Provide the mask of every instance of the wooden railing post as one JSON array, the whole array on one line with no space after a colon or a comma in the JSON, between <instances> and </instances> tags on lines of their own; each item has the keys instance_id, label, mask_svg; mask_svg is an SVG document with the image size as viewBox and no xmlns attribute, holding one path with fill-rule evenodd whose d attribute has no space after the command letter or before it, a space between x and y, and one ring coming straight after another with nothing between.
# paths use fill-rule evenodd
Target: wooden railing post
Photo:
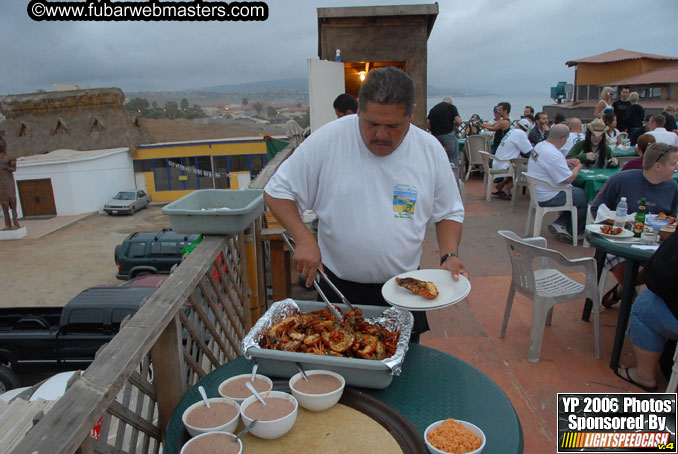
<instances>
[{"instance_id":1,"label":"wooden railing post","mask_svg":"<svg viewBox=\"0 0 678 454\"><path fill-rule=\"evenodd\" d=\"M153 380L158 408L158 417L163 442L166 434L166 429L173 412L186 391L183 378L185 374L184 367L181 329L177 315L165 329L151 349L151 359L153 367Z\"/></svg>"}]
</instances>

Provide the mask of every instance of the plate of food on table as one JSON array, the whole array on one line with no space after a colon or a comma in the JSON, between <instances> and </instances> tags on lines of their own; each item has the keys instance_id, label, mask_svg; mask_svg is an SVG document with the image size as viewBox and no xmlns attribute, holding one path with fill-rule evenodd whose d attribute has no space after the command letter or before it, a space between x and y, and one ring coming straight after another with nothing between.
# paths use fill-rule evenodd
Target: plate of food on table
<instances>
[{"instance_id":1,"label":"plate of food on table","mask_svg":"<svg viewBox=\"0 0 678 454\"><path fill-rule=\"evenodd\" d=\"M630 238L634 236L633 232L629 230L619 227L615 227L614 225L604 224L590 224L586 226L586 230L592 233L608 238Z\"/></svg>"},{"instance_id":2,"label":"plate of food on table","mask_svg":"<svg viewBox=\"0 0 678 454\"><path fill-rule=\"evenodd\" d=\"M449 270L441 269L422 269L399 274L388 280L382 287L382 295L387 302L394 306L411 311L424 311L444 308L462 300L470 293L471 285L467 278L462 275L455 282Z\"/></svg>"}]
</instances>

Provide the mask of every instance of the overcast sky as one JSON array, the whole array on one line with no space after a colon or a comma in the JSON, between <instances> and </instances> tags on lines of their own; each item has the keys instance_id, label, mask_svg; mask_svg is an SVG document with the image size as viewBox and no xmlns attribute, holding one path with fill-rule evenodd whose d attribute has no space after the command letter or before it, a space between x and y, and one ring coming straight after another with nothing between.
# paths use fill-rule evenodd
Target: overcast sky
<instances>
[{"instance_id":1,"label":"overcast sky","mask_svg":"<svg viewBox=\"0 0 678 454\"><path fill-rule=\"evenodd\" d=\"M263 22L36 22L27 17L28 0L2 0L0 8L0 95L33 92L39 89L51 90L54 83L69 83L87 86L119 87L126 91L187 89L265 80L307 77L307 58L317 58L317 7L356 6L426 3L433 1L365 0L268 0L270 18ZM565 67L565 61L589 56L619 48L678 57L676 26L678 0L654 0L651 4L613 0L468 0L440 0L440 11L428 42L428 82L433 86L458 91L493 93L547 94L549 87L560 81L573 82L574 69Z\"/></svg>"}]
</instances>

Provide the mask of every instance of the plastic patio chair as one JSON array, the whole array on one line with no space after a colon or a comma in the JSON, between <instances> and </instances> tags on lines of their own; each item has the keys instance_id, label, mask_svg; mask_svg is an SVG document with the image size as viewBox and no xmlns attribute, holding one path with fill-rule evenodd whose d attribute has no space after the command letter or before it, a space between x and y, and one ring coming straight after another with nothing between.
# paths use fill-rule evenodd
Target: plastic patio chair
<instances>
[{"instance_id":1,"label":"plastic patio chair","mask_svg":"<svg viewBox=\"0 0 678 454\"><path fill-rule=\"evenodd\" d=\"M512 211L514 211L517 203L517 196L519 195L519 191L522 187L524 193L525 189L528 186L527 181L522 172L527 172L528 158L519 157L510 160L513 166L513 190L512 194L511 207Z\"/></svg>"},{"instance_id":2,"label":"plastic patio chair","mask_svg":"<svg viewBox=\"0 0 678 454\"><path fill-rule=\"evenodd\" d=\"M466 196L465 184L461 181L459 173L459 169L453 164L455 163L450 163L451 168L455 178L460 194L462 201L463 204L465 204Z\"/></svg>"},{"instance_id":3,"label":"plastic patio chair","mask_svg":"<svg viewBox=\"0 0 678 454\"><path fill-rule=\"evenodd\" d=\"M591 257L570 260L559 252L546 248L546 240L542 237L520 239L513 231L501 230L497 232L506 240L508 253L512 267L512 280L508 295L504 317L499 337L504 339L515 292L520 293L533 301L533 306L528 355L528 361L535 362L539 360L545 325L551 323L553 308L556 304L589 297L593 303L594 322L594 349L596 358L600 358L600 298L597 284L596 261ZM548 268L550 260L562 268L583 268L586 276L586 283L582 284L570 278L557 269Z\"/></svg>"},{"instance_id":4,"label":"plastic patio chair","mask_svg":"<svg viewBox=\"0 0 678 454\"><path fill-rule=\"evenodd\" d=\"M530 206L528 212L525 231L525 236L529 235L530 224L533 215L534 219L532 234L533 237L537 237L541 230L541 226L544 215L549 212L555 212L570 211L571 215L573 245L577 246L577 209L573 203L572 188L570 185L564 186L553 186L547 182L532 176L528 173L522 172L527 181L530 194ZM537 184L543 185L550 189L558 191L565 191L566 197L565 204L557 207L543 207L538 204L536 189Z\"/></svg>"},{"instance_id":5,"label":"plastic patio chair","mask_svg":"<svg viewBox=\"0 0 678 454\"><path fill-rule=\"evenodd\" d=\"M468 181L471 171L478 170L484 171L483 160L481 156L478 152L483 151L491 153L491 145L488 137L481 135L473 135L466 138L464 148L467 161L465 164L466 168L466 173L463 181Z\"/></svg>"},{"instance_id":6,"label":"plastic patio chair","mask_svg":"<svg viewBox=\"0 0 678 454\"><path fill-rule=\"evenodd\" d=\"M481 157L483 161L484 176L483 189L483 195L487 201L491 201L492 185L495 178L508 177L512 177L513 173L512 166L510 162L511 161L498 159L498 158L490 153L483 151L478 151L478 153ZM490 164L493 161L508 163L508 168L504 169L493 169Z\"/></svg>"}]
</instances>

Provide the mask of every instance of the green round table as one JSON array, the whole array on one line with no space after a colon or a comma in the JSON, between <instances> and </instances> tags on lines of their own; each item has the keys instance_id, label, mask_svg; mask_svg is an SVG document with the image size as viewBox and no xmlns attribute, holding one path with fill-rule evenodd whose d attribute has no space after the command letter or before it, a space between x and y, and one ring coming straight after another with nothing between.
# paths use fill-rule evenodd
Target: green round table
<instances>
[{"instance_id":1,"label":"green round table","mask_svg":"<svg viewBox=\"0 0 678 454\"><path fill-rule=\"evenodd\" d=\"M507 396L490 378L466 362L440 351L416 344L410 344L402 369L401 375L394 377L390 387L381 390L365 389L359 390L370 395L398 410L421 432L422 436L427 426L433 422L451 417L472 422L485 431L487 442L483 454L519 454L523 452L523 434L519 418ZM217 389L220 383L230 376L251 372L252 363L240 357L211 372L186 393L175 410L169 423L164 448L165 453L173 454L178 452L180 438L184 430L181 415L186 408L200 399L197 387L203 385L209 397L218 396Z\"/></svg>"},{"instance_id":2,"label":"green round table","mask_svg":"<svg viewBox=\"0 0 678 454\"><path fill-rule=\"evenodd\" d=\"M625 242L611 241L601 236L587 232L586 234L592 247L596 248L595 256L599 279L602 272L608 272L603 270L604 265L607 254L611 254L626 259L623 287L620 303L617 323L610 362L610 368L616 370L619 365L626 330L634 298L635 285L640 265L647 263L655 251L633 247L638 242ZM587 299L582 319L588 321L592 305L591 301Z\"/></svg>"}]
</instances>

